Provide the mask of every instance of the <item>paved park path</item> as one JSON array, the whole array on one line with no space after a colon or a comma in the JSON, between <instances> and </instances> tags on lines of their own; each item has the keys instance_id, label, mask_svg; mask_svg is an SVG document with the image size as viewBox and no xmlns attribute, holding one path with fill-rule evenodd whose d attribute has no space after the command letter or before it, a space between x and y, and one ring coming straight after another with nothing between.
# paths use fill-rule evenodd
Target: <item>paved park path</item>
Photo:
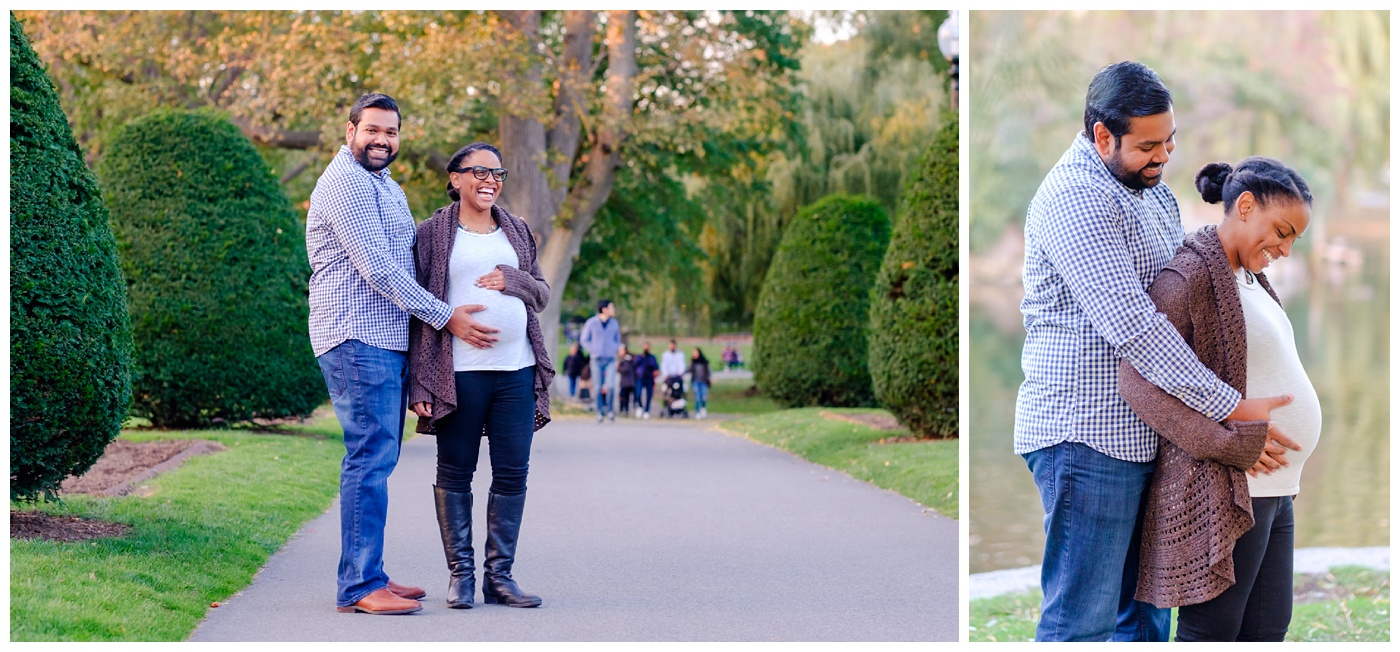
<instances>
[{"instance_id":1,"label":"paved park path","mask_svg":"<svg viewBox=\"0 0 1400 652\"><path fill-rule=\"evenodd\" d=\"M448 610L443 600L448 577L432 504L435 450L431 436L405 442L400 464L391 478L386 569L395 580L427 589L423 611L407 616L342 615L334 610L339 504L309 523L272 557L250 586L210 613L190 639L196 641L956 641L958 637L958 523L907 499L782 452L718 430L713 421L623 420L604 425L578 417L559 419L535 436L528 497L514 575L524 588L543 597L544 606L531 610L479 604L472 610ZM479 570L489 469L484 445L477 486L475 538Z\"/></svg>"}]
</instances>

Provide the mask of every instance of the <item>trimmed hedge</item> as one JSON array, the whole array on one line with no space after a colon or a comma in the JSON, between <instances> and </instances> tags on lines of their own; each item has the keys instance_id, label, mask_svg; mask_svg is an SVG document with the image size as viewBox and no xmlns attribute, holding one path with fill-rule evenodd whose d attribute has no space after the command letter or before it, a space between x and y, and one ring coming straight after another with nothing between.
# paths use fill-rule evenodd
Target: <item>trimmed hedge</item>
<instances>
[{"instance_id":1,"label":"trimmed hedge","mask_svg":"<svg viewBox=\"0 0 1400 652\"><path fill-rule=\"evenodd\" d=\"M65 476L86 472L118 434L130 404L132 344L124 285L118 264L117 250L96 178L86 166L43 65L27 41L17 20L11 13L10 81L10 340L10 499L28 501L53 497Z\"/></svg>"},{"instance_id":2,"label":"trimmed hedge","mask_svg":"<svg viewBox=\"0 0 1400 652\"><path fill-rule=\"evenodd\" d=\"M956 114L939 131L904 191L901 214L877 281L871 307L870 371L878 400L916 435L931 437L956 437L958 433L958 131Z\"/></svg>"},{"instance_id":3,"label":"trimmed hedge","mask_svg":"<svg viewBox=\"0 0 1400 652\"><path fill-rule=\"evenodd\" d=\"M254 146L228 120L217 113L161 110L133 121L118 131L99 164L128 285L138 373L134 385L134 414L149 418L155 427L205 427L213 424L308 414L328 397L308 338L307 257L298 216Z\"/></svg>"},{"instance_id":4,"label":"trimmed hedge","mask_svg":"<svg viewBox=\"0 0 1400 652\"><path fill-rule=\"evenodd\" d=\"M871 288L891 234L886 212L873 199L833 194L803 209L785 231L761 289L754 320L754 359L755 381L764 392L786 407L814 406L855 407L874 405L874 396L867 364L868 319Z\"/></svg>"}]
</instances>

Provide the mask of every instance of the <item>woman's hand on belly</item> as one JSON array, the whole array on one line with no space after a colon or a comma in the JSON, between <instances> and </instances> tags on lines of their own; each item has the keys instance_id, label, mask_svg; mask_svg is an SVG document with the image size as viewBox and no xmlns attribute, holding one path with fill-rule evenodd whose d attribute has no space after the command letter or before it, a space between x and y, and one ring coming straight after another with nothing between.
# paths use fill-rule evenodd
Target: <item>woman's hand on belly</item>
<instances>
[{"instance_id":1,"label":"woman's hand on belly","mask_svg":"<svg viewBox=\"0 0 1400 652\"><path fill-rule=\"evenodd\" d=\"M503 271L496 269L478 278L475 286L486 289L491 290L503 291L505 287L505 280Z\"/></svg>"},{"instance_id":2,"label":"woman's hand on belly","mask_svg":"<svg viewBox=\"0 0 1400 652\"><path fill-rule=\"evenodd\" d=\"M1252 477L1258 477L1258 473L1270 474L1275 470L1284 466L1288 466L1286 455L1288 449L1301 450L1301 446L1285 435L1271 422L1269 426L1265 447L1256 463L1248 472Z\"/></svg>"}]
</instances>

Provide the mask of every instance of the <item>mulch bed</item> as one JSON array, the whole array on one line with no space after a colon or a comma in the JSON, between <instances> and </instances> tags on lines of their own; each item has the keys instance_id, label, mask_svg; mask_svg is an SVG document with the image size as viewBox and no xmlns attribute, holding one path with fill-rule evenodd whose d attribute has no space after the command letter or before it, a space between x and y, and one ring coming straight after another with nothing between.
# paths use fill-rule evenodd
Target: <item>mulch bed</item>
<instances>
[{"instance_id":1,"label":"mulch bed","mask_svg":"<svg viewBox=\"0 0 1400 652\"><path fill-rule=\"evenodd\" d=\"M122 496L140 488L141 483L163 472L177 467L190 456L221 451L226 447L215 442L200 440L166 440L143 442L116 440L107 446L102 457L83 476L71 476L62 482L59 495L84 494ZM71 516L54 515L36 511L11 511L11 537L22 539L40 538L68 542L97 538L122 536L128 529L127 525Z\"/></svg>"}]
</instances>

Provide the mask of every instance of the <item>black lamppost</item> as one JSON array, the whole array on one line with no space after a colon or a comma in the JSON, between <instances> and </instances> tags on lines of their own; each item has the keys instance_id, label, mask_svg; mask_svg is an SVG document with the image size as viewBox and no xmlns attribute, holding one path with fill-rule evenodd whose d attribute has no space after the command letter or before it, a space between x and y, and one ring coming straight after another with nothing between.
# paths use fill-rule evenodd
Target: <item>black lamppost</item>
<instances>
[{"instance_id":1,"label":"black lamppost","mask_svg":"<svg viewBox=\"0 0 1400 652\"><path fill-rule=\"evenodd\" d=\"M944 56L951 64L951 95L953 108L956 112L958 107L959 81L959 22L957 10L950 10L947 18L940 26L937 31L937 39L940 50Z\"/></svg>"}]
</instances>

